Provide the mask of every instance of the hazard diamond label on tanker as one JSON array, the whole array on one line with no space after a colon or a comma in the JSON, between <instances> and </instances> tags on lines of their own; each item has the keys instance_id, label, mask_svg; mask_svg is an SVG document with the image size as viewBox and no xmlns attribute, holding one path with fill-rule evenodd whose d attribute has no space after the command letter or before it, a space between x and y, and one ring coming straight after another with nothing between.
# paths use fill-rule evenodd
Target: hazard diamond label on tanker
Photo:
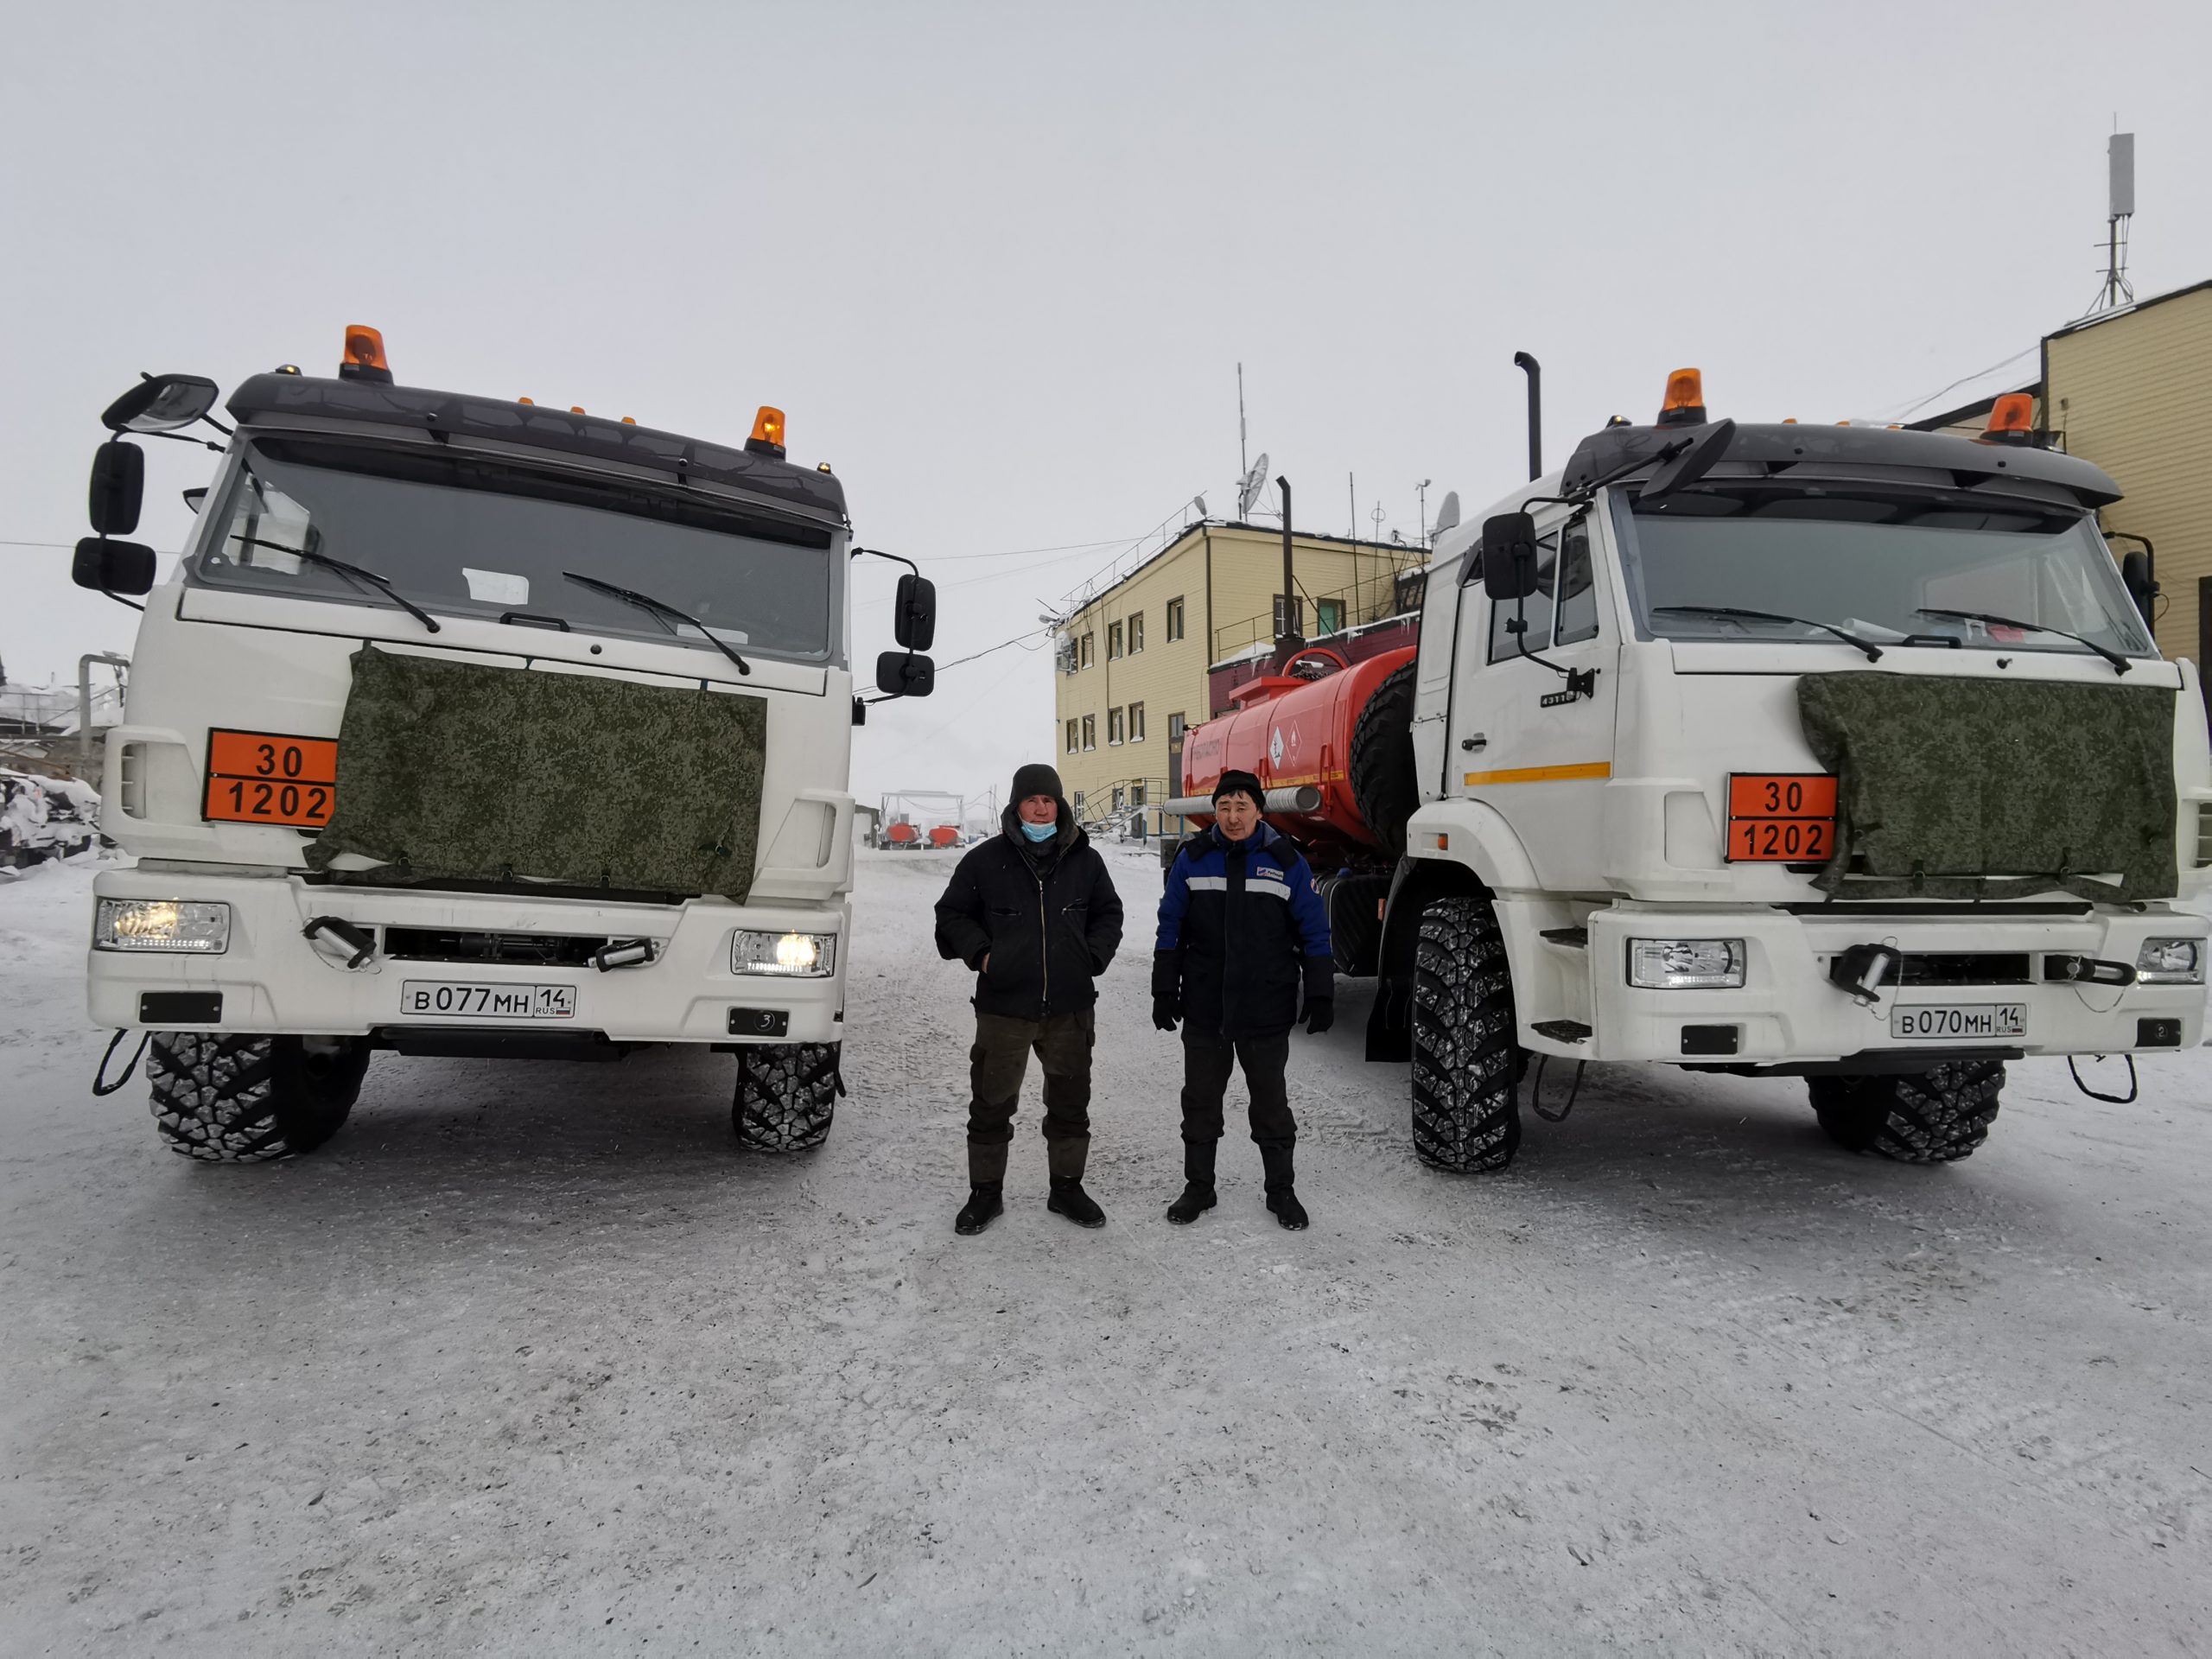
<instances>
[{"instance_id":1,"label":"hazard diamond label on tanker","mask_svg":"<svg viewBox=\"0 0 2212 1659\"><path fill-rule=\"evenodd\" d=\"M338 744L334 740L219 728L209 731L203 819L317 829L328 823L334 804Z\"/></svg>"},{"instance_id":2,"label":"hazard diamond label on tanker","mask_svg":"<svg viewBox=\"0 0 2212 1659\"><path fill-rule=\"evenodd\" d=\"M1827 774L1731 774L1726 855L1729 861L1826 862L1834 847L1838 779Z\"/></svg>"}]
</instances>

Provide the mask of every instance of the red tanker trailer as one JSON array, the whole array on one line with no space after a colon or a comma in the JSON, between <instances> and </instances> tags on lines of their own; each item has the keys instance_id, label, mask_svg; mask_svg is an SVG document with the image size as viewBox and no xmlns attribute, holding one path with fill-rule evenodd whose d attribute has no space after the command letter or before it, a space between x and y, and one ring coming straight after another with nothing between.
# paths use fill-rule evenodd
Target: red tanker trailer
<instances>
[{"instance_id":1,"label":"red tanker trailer","mask_svg":"<svg viewBox=\"0 0 2212 1659\"><path fill-rule=\"evenodd\" d=\"M911 822L901 820L889 824L885 832L886 843L890 849L902 850L916 850L920 845L919 833Z\"/></svg>"},{"instance_id":2,"label":"red tanker trailer","mask_svg":"<svg viewBox=\"0 0 2212 1659\"><path fill-rule=\"evenodd\" d=\"M956 847L959 840L959 829L950 823L934 826L928 831L928 846L934 850Z\"/></svg>"},{"instance_id":3,"label":"red tanker trailer","mask_svg":"<svg viewBox=\"0 0 2212 1659\"><path fill-rule=\"evenodd\" d=\"M1268 790L1263 808L1268 822L1303 846L1329 911L1340 971L1373 973L1382 910L1395 866L1404 849L1404 825L1419 802L1411 740L1415 648L1402 648L1352 664L1328 647L1308 647L1236 693L1236 710L1192 728L1185 737L1179 791L1167 809L1210 824L1210 790L1224 770L1250 771Z\"/></svg>"}]
</instances>

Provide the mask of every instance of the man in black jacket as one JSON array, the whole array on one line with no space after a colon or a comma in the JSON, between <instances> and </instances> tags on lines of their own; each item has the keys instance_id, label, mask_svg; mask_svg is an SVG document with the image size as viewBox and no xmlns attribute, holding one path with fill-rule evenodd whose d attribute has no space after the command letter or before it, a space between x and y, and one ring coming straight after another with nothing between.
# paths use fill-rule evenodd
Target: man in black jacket
<instances>
[{"instance_id":1,"label":"man in black jacket","mask_svg":"<svg viewBox=\"0 0 2212 1659\"><path fill-rule=\"evenodd\" d=\"M1233 1064L1242 1066L1250 1096L1250 1127L1263 1161L1267 1206L1285 1229L1303 1230L1309 1221L1293 1185L1295 1126L1287 1097L1287 1033L1299 1019L1301 982L1308 1033L1327 1031L1333 1020L1333 957L1326 912L1298 846L1261 821L1264 787L1252 773L1229 769L1215 783L1215 826L1185 843L1169 873L1160 906L1153 985L1154 1026L1169 1032L1182 1020L1185 1077L1181 1100L1187 1186L1166 1212L1170 1222L1186 1225L1216 1204L1216 1154L1224 1129L1224 1101Z\"/></svg>"},{"instance_id":2,"label":"man in black jacket","mask_svg":"<svg viewBox=\"0 0 2212 1659\"><path fill-rule=\"evenodd\" d=\"M1043 1071L1051 1211L1089 1228L1103 1225L1104 1213L1081 1187L1087 1154L1096 976L1105 971L1120 943L1123 911L1105 866L1064 798L1059 774L1048 765L1027 765L1017 770L1001 835L977 845L963 858L936 910L936 939L941 956L963 962L977 973L969 1142L971 1195L955 1221L957 1234L977 1234L1002 1211L1002 1184L1027 1057L1033 1049Z\"/></svg>"}]
</instances>

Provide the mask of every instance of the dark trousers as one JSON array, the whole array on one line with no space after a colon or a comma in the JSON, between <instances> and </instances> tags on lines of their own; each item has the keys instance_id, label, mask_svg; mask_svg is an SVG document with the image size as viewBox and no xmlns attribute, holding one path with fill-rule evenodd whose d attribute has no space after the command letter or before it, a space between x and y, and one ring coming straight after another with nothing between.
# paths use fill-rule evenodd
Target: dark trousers
<instances>
[{"instance_id":1,"label":"dark trousers","mask_svg":"<svg viewBox=\"0 0 2212 1659\"><path fill-rule=\"evenodd\" d=\"M1095 1040L1094 1011L1086 1007L1033 1020L979 1012L971 1053L971 1103L969 1127L969 1154L971 1185L995 1185L1002 1182L1028 1058L1033 1050L1043 1074L1044 1135L1048 1145L1048 1172L1055 1179L1080 1179L1084 1170L1090 1138L1088 1110L1090 1096L1091 1052Z\"/></svg>"},{"instance_id":2,"label":"dark trousers","mask_svg":"<svg viewBox=\"0 0 2212 1659\"><path fill-rule=\"evenodd\" d=\"M1224 1133L1224 1098L1233 1065L1242 1067L1250 1097L1249 1116L1252 1140L1264 1149L1273 1145L1287 1148L1295 1140L1295 1123L1287 1102L1286 1075L1290 1041L1287 1034L1267 1039L1209 1042L1185 1041L1185 1082L1181 1095L1182 1136L1186 1143L1209 1145L1220 1140Z\"/></svg>"}]
</instances>

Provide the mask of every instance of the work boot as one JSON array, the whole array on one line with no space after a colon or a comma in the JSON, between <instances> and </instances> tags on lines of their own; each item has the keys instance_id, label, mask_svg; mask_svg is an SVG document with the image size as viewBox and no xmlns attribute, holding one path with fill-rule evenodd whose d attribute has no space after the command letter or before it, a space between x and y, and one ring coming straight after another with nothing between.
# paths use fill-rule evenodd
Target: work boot
<instances>
[{"instance_id":1,"label":"work boot","mask_svg":"<svg viewBox=\"0 0 2212 1659\"><path fill-rule=\"evenodd\" d=\"M1266 1206L1286 1230L1299 1230L1307 1228L1310 1219L1294 1191L1293 1146L1289 1144L1272 1144L1261 1147L1265 1173Z\"/></svg>"},{"instance_id":2,"label":"work boot","mask_svg":"<svg viewBox=\"0 0 2212 1659\"><path fill-rule=\"evenodd\" d=\"M975 1185L968 1201L958 1212L955 1225L956 1233L963 1236L977 1235L1003 1211L1001 1184Z\"/></svg>"},{"instance_id":3,"label":"work boot","mask_svg":"<svg viewBox=\"0 0 2212 1659\"><path fill-rule=\"evenodd\" d=\"M1106 1218L1103 1211L1084 1191L1079 1179L1075 1178L1052 1178L1047 1207L1050 1211L1064 1216L1081 1226L1093 1229L1104 1226Z\"/></svg>"},{"instance_id":4,"label":"work boot","mask_svg":"<svg viewBox=\"0 0 2212 1659\"><path fill-rule=\"evenodd\" d=\"M1173 1224L1186 1225L1216 1205L1215 1168L1217 1141L1192 1142L1185 1142L1186 1185L1181 1195L1168 1206L1166 1217Z\"/></svg>"}]
</instances>

